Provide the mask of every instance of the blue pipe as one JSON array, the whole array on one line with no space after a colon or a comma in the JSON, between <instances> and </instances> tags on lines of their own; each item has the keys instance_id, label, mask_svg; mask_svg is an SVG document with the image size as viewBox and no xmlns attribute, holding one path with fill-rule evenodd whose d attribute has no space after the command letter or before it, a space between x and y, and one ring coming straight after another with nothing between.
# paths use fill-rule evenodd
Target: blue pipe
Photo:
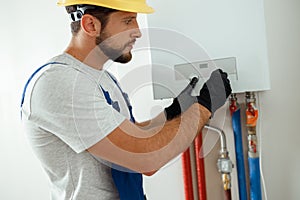
<instances>
[{"instance_id":1,"label":"blue pipe","mask_svg":"<svg viewBox=\"0 0 300 200\"><path fill-rule=\"evenodd\" d=\"M247 200L247 192L246 179L245 170L244 159L243 146L242 135L241 124L240 109L237 109L232 115L232 126L234 134L235 147L236 155L237 170L238 182L239 194L240 200Z\"/></svg>"},{"instance_id":2,"label":"blue pipe","mask_svg":"<svg viewBox=\"0 0 300 200\"><path fill-rule=\"evenodd\" d=\"M250 199L253 200L260 200L262 199L261 190L260 176L260 172L259 157L255 157L255 158L250 157L248 158L249 166L250 184Z\"/></svg>"}]
</instances>

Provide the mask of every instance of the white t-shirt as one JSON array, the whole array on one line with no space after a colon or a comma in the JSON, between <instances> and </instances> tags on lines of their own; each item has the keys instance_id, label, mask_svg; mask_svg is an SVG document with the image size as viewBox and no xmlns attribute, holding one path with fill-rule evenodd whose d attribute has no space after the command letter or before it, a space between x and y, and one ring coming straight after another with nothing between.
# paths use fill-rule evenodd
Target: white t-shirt
<instances>
[{"instance_id":1,"label":"white t-shirt","mask_svg":"<svg viewBox=\"0 0 300 200\"><path fill-rule=\"evenodd\" d=\"M68 54L65 53L52 59L48 62L58 62L64 64L54 64L47 66L47 68L35 76L29 85L25 98L22 110L23 120L25 125L28 138L34 151L48 175L51 183L51 195L53 200L73 199L74 200L114 200L119 199L118 193L111 177L111 169L101 161L97 160L85 150L93 145L108 135L126 119L130 119L130 114L126 103L120 90L106 71L93 69L77 60ZM111 100L120 107L120 113L114 109L107 102L103 90L109 93Z\"/></svg>"}]
</instances>

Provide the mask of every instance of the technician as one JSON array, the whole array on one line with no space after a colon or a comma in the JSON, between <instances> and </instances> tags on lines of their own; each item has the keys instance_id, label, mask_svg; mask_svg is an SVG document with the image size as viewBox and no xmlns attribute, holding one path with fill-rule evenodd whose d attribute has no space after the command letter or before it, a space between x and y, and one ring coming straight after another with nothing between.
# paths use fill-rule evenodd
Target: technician
<instances>
[{"instance_id":1,"label":"technician","mask_svg":"<svg viewBox=\"0 0 300 200\"><path fill-rule=\"evenodd\" d=\"M204 85L198 96L192 97L191 92L197 81L194 77L189 84L174 100L172 104L156 117L148 122L139 123L135 121L127 94L123 92L116 79L102 67L110 59L116 62L127 63L132 59L131 51L136 40L142 36L137 22L137 13L152 13L153 9L142 0L61 0L57 3L65 7L72 20L71 26L72 38L66 50L61 54L53 58L33 74L28 81L24 90L22 102L22 116L26 129L27 135L34 152L40 161L49 178L51 190L51 200L141 200L145 198L142 186L142 174L151 175L182 152L186 150L214 112L225 103L231 89L227 74L219 70L214 71L209 79Z\"/></svg>"}]
</instances>

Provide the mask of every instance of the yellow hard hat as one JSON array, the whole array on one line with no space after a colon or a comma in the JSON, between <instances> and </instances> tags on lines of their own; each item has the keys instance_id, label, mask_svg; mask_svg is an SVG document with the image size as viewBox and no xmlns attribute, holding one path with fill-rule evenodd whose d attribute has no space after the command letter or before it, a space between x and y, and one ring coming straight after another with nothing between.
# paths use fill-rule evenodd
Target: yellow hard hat
<instances>
[{"instance_id":1,"label":"yellow hard hat","mask_svg":"<svg viewBox=\"0 0 300 200\"><path fill-rule=\"evenodd\" d=\"M83 4L92 5L105 7L123 11L133 12L140 13L153 13L154 9L146 4L146 0L58 0L58 6L63 6L78 5Z\"/></svg>"}]
</instances>

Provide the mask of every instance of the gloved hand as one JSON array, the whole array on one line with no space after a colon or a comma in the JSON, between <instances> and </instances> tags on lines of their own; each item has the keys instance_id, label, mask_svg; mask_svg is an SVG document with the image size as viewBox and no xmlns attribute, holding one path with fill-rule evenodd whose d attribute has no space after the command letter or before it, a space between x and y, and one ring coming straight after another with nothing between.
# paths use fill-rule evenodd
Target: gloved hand
<instances>
[{"instance_id":1,"label":"gloved hand","mask_svg":"<svg viewBox=\"0 0 300 200\"><path fill-rule=\"evenodd\" d=\"M227 73L224 72L220 69L213 71L210 77L204 85L200 91L200 94L201 95L197 96L198 102L199 103L208 109L211 113L213 115L216 110L225 104L226 100L231 93L232 91L228 77Z\"/></svg>"},{"instance_id":2,"label":"gloved hand","mask_svg":"<svg viewBox=\"0 0 300 200\"><path fill-rule=\"evenodd\" d=\"M207 108L212 114L226 102L226 100L232 91L228 77L227 73L224 72L220 69L213 71L210 77L207 81L203 86L198 97L191 96L192 91L198 81L198 78L194 77L189 84L177 97L173 99L173 103L169 107L165 108L165 113L167 120L171 120L179 115L183 112L187 110L193 103L197 102Z\"/></svg>"},{"instance_id":3,"label":"gloved hand","mask_svg":"<svg viewBox=\"0 0 300 200\"><path fill-rule=\"evenodd\" d=\"M193 96L191 96L191 93L193 89L198 81L198 78L194 77L190 82L186 88L175 98L174 97L173 102L169 107L165 108L165 113L167 120L171 120L176 117L180 115L180 114L188 109L193 103L197 102L197 98Z\"/></svg>"}]
</instances>

